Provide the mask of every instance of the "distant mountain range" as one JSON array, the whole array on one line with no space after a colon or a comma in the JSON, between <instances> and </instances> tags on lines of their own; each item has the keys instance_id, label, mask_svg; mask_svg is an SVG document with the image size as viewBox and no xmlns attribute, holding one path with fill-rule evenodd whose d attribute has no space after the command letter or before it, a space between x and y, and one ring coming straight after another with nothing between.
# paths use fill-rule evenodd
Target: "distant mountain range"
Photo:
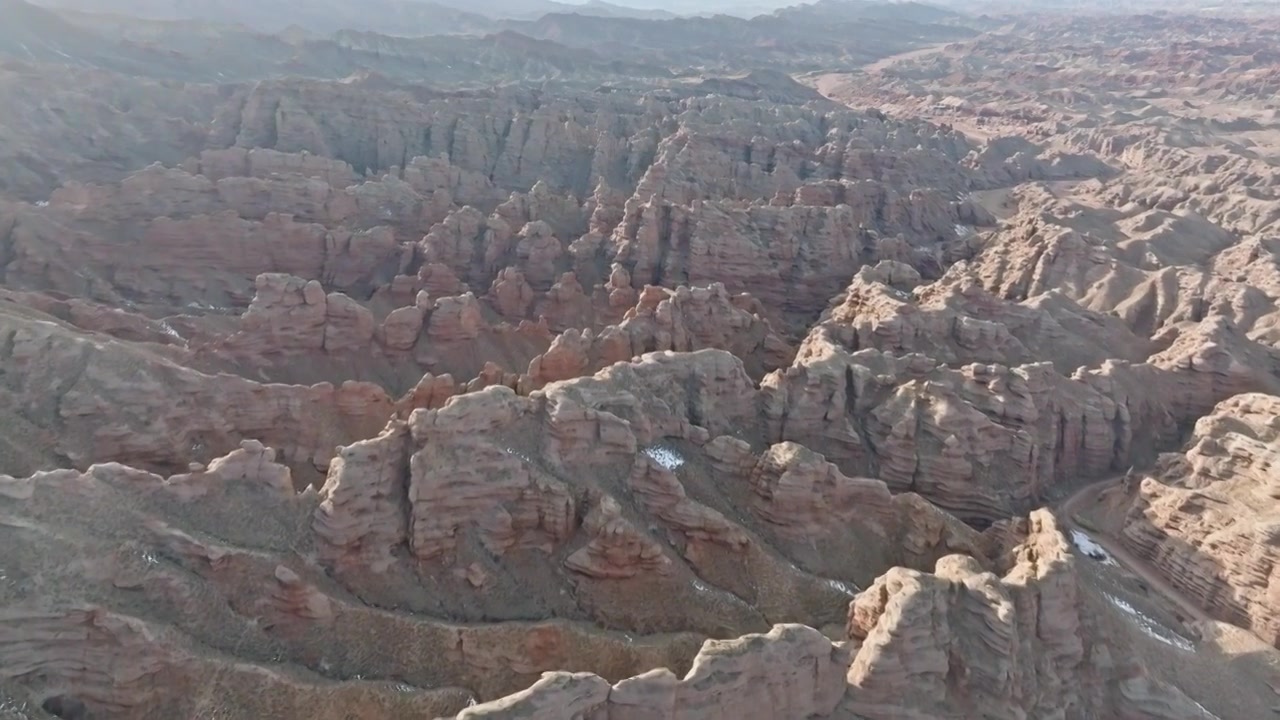
<instances>
[{"instance_id":1,"label":"distant mountain range","mask_svg":"<svg viewBox=\"0 0 1280 720\"><path fill-rule=\"evenodd\" d=\"M370 0L356 10L348 0L294 0L287 15L278 4L245 0L114 0L111 7L126 6L139 16L47 8L21 0L0 0L0 55L22 62L63 64L106 69L138 76L206 82L231 82L283 76L326 78L369 76L447 87L529 81L600 83L666 82L743 68L772 67L786 72L848 68L927 44L964 39L977 33L954 12L914 3L888 5L860 0L829 0L750 19L726 16L673 18L667 13L646 13L650 18L554 11L531 20L500 18L414 0ZM530 7L562 7L552 0L474 0L475 9L494 14ZM43 0L86 7L101 0ZM598 2L586 7L603 11L619 7Z\"/></svg>"},{"instance_id":2,"label":"distant mountain range","mask_svg":"<svg viewBox=\"0 0 1280 720\"><path fill-rule=\"evenodd\" d=\"M869 17L874 13L886 19L898 14L918 14L920 3L877 3L860 0L821 0L810 5L789 6L787 0L757 0L739 3L728 0L675 1L671 0L632 0L637 3L654 2L654 7L637 7L600 0L589 0L583 3L554 0L364 0L358 3L345 0L35 0L37 5L59 10L166 21L199 21L241 25L261 31L275 33L294 26L322 34L344 29L364 30L396 35L411 36L466 33L477 34L498 29L493 24L503 21L534 21L548 15L577 15L616 19L667 20L679 17L705 17L725 15L747 19L777 11L836 17Z\"/></svg>"},{"instance_id":3,"label":"distant mountain range","mask_svg":"<svg viewBox=\"0 0 1280 720\"><path fill-rule=\"evenodd\" d=\"M481 32L491 28L495 20L530 20L552 13L575 13L618 18L661 19L676 17L674 13L661 10L633 9L598 0L579 5L546 0L364 0L358 3L345 0L134 0L39 0L37 4L55 9L168 21L194 20L242 25L266 32L277 32L291 26L301 27L313 32L326 33L344 29L368 30L398 35L426 35Z\"/></svg>"}]
</instances>

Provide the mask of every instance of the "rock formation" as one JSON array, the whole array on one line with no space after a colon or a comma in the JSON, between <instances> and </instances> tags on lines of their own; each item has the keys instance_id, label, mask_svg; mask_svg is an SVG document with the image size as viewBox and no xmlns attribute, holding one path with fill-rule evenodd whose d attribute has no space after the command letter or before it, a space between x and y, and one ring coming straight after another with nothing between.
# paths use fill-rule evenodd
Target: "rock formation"
<instances>
[{"instance_id":1,"label":"rock formation","mask_svg":"<svg viewBox=\"0 0 1280 720\"><path fill-rule=\"evenodd\" d=\"M0 718L710 718L1192 720L1263 717L1273 706L1280 632L1272 518L1280 388L1280 204L1277 19L1256 3L1187 14L1185 1L1132 15L826 2L755 17L674 18L612 6L482 2L471 8L377 0L365 11L197 3L108 16L75 0L52 7L0 0L0 711Z\"/></svg>"},{"instance_id":2,"label":"rock formation","mask_svg":"<svg viewBox=\"0 0 1280 720\"><path fill-rule=\"evenodd\" d=\"M742 358L750 358L756 377L764 370L773 370L791 363L793 351L762 317L760 304L748 295L729 296L723 285L717 283L705 288L680 287L674 292L650 285L640 293L636 307L629 309L620 324L607 326L598 332L569 330L558 336L546 353L533 360L528 371L530 387L540 387L550 382L586 375L611 364L654 351L692 351L707 348L725 349Z\"/></svg>"},{"instance_id":3,"label":"rock formation","mask_svg":"<svg viewBox=\"0 0 1280 720\"><path fill-rule=\"evenodd\" d=\"M1274 535L1278 452L1280 448L1280 397L1247 393L1220 402L1211 414L1199 420L1185 452L1162 455L1150 476L1135 480L1121 537L1130 548L1148 561L1215 617L1249 628L1270 644L1280 644L1280 630L1274 610L1280 579L1275 570L1280 543Z\"/></svg>"},{"instance_id":4,"label":"rock formation","mask_svg":"<svg viewBox=\"0 0 1280 720\"><path fill-rule=\"evenodd\" d=\"M612 684L595 674L549 673L524 692L462 711L457 720L486 718L633 717L677 718L729 713L741 718L933 718L958 713L996 717L1040 716L1068 706L1083 714L1127 718L1201 718L1201 710L1176 690L1151 682L1108 632L1113 623L1079 587L1068 546L1048 512L1031 515L1023 542L1009 549L1003 576L986 571L971 557L954 555L941 558L933 574L894 567L850 604L847 640L834 643L812 629L794 625L776 625L769 633L706 643L683 678L662 669Z\"/></svg>"}]
</instances>

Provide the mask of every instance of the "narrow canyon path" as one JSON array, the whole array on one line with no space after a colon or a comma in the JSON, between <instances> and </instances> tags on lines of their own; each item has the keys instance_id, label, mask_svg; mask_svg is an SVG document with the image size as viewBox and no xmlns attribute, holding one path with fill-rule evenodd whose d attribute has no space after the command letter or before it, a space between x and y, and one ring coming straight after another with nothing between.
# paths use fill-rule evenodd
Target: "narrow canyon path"
<instances>
[{"instance_id":1,"label":"narrow canyon path","mask_svg":"<svg viewBox=\"0 0 1280 720\"><path fill-rule=\"evenodd\" d=\"M1056 508L1067 528L1077 530L1086 534L1116 560L1124 570L1140 578L1151 590L1197 623L1207 623L1215 621L1204 610L1166 580L1157 570L1125 548L1122 543L1102 532L1082 526L1074 517L1077 512L1097 502L1099 494L1123 482L1123 476L1116 476L1086 486L1057 504Z\"/></svg>"}]
</instances>

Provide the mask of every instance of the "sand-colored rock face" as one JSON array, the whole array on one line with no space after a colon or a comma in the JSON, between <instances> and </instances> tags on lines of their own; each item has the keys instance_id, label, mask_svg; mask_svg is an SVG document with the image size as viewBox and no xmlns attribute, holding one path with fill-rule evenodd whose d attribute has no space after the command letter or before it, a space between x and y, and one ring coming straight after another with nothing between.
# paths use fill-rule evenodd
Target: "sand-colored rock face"
<instances>
[{"instance_id":1,"label":"sand-colored rock face","mask_svg":"<svg viewBox=\"0 0 1280 720\"><path fill-rule=\"evenodd\" d=\"M415 568L432 567L451 573L488 613L519 615L521 608L547 603L573 613L586 611L625 627L719 632L716 628L754 628L787 615L797 602L813 623L833 621L832 607L888 561L926 565L941 552L977 548L976 534L951 520L921 521L913 504L893 499L880 481L846 477L821 457L798 446L778 445L761 454L731 433L754 412L751 385L741 365L725 352L654 354L585 378L553 384L525 398L500 385L453 398L439 409L414 411L406 424L393 423L376 439L342 448L332 465L315 522L322 558L343 579L369 578L366 596L393 591ZM825 558L810 547L816 541L858 543L858 557ZM543 567L545 576L535 581L524 567ZM640 594L651 599L641 608L625 599ZM567 606L566 588L574 589L579 607Z\"/></svg>"},{"instance_id":2,"label":"sand-colored rock face","mask_svg":"<svg viewBox=\"0 0 1280 720\"><path fill-rule=\"evenodd\" d=\"M1026 537L1008 551L1004 576L985 571L972 557L953 555L940 559L933 574L895 567L850 603L847 640L834 643L808 627L779 624L767 634L706 643L683 679L667 671L654 671L613 684L593 674L549 673L524 692L459 712L458 720L481 718L674 718L724 716L747 718L935 718L955 715L1017 718L1050 716L1069 706L1082 717L1155 718L1201 718L1200 709L1174 689L1151 684L1106 634L1106 624L1095 615L1097 607L1081 590L1067 542L1047 512L1031 516Z\"/></svg>"},{"instance_id":3,"label":"sand-colored rock face","mask_svg":"<svg viewBox=\"0 0 1280 720\"><path fill-rule=\"evenodd\" d=\"M1122 536L1127 545L1158 568L1175 584L1217 618L1247 627L1271 644L1280 644L1280 629L1274 612L1280 580L1275 569L1280 546L1275 533L1275 510L1280 452L1280 397L1246 393L1221 402L1208 417L1198 420L1185 452L1163 455L1150 476L1135 481Z\"/></svg>"},{"instance_id":4,"label":"sand-colored rock face","mask_svg":"<svg viewBox=\"0 0 1280 720\"><path fill-rule=\"evenodd\" d=\"M521 717L545 719L569 717L612 718L661 718L704 717L716 714L745 718L791 718L830 717L844 690L843 674L848 662L847 652L813 629L795 625L779 625L767 634L745 636L735 641L712 641L703 646L687 676L680 678L664 668L612 684L594 674L548 674L524 692L490 703L469 708L456 716L458 720ZM782 667L794 669L784 674L775 671Z\"/></svg>"},{"instance_id":5,"label":"sand-colored rock face","mask_svg":"<svg viewBox=\"0 0 1280 720\"><path fill-rule=\"evenodd\" d=\"M946 277L940 284L922 286L912 267L890 262L861 270L822 326L830 335L852 350L871 348L896 353L920 353L949 365L962 365L971 363L1021 365L1044 358L1063 374L1113 358L1139 362L1151 355L1151 343L1113 316L1089 310L1058 292L1043 293L1020 303L1000 298L959 274Z\"/></svg>"},{"instance_id":6,"label":"sand-colored rock face","mask_svg":"<svg viewBox=\"0 0 1280 720\"><path fill-rule=\"evenodd\" d=\"M640 294L636 306L628 310L621 323L604 327L598 333L569 330L558 336L546 353L533 360L529 368L529 387L536 388L552 382L589 374L606 366L654 351L684 352L709 348L729 350L739 357L750 358L754 375L788 365L795 353L783 338L776 334L769 322L761 317L759 303L749 296L730 296L721 283L705 288L680 288L673 292L650 285Z\"/></svg>"},{"instance_id":7,"label":"sand-colored rock face","mask_svg":"<svg viewBox=\"0 0 1280 720\"><path fill-rule=\"evenodd\" d=\"M391 397L378 385L357 382L323 383L309 386L265 384L234 375L201 373L184 366L164 354L162 346L135 345L102 335L85 335L42 314L0 314L0 326L8 340L5 349L4 413L16 423L29 423L38 434L30 438L31 446L17 445L18 458L29 451L31 460L15 463L15 472L26 463L38 468L48 464L46 453L67 458L78 466L111 459L158 469L185 468L189 462L206 462L238 445L241 439L260 438L278 448L292 466L324 472L337 444L376 433L391 411ZM317 305L294 305L301 314L323 305L326 299L316 286Z\"/></svg>"},{"instance_id":8,"label":"sand-colored rock face","mask_svg":"<svg viewBox=\"0 0 1280 720\"><path fill-rule=\"evenodd\" d=\"M526 399L500 387L456 397L439 410L417 410L407 423L392 421L378 438L339 448L324 488L295 494L293 477L274 451L249 440L228 455L169 478L116 464L0 480L0 503L24 525L6 557L6 591L19 605L4 614L5 677L38 671L106 717L157 717L225 710L240 713L295 712L296 704L312 701L439 715L459 711L474 692L485 698L514 691L547 670L612 667L607 676L618 680L659 667L692 668L693 677L717 677L715 656L762 673L784 658L841 657L817 631L799 626L761 638L712 644L696 662L692 650L711 632L736 635L799 611L815 624L837 620L862 574L897 560L922 565L951 551L978 547L977 534L953 521L918 522L925 504L891 497L879 481L848 478L799 446L779 445L757 459L747 443L688 423L688 411L729 418L742 413L746 373L727 353L653 355L587 379L557 383ZM668 631L642 638L592 629L580 622L449 625L435 620L414 576L434 573L459 606L516 619L542 605L634 632ZM82 555L61 577L66 604L40 614L19 609L38 591L29 581L51 568L50 541L61 559ZM864 567L796 553L778 538L844 538L856 526ZM787 696L822 713L838 698L840 669L809 680ZM227 673L231 649L308 668L283 675L243 662ZM337 690L323 676L385 675L393 669L403 683L356 683ZM727 496L723 512L697 499L716 484L740 485L747 493ZM144 680L133 686L110 679L127 661ZM728 687L692 706L708 708L738 694ZM834 523L819 511L828 496L846 522ZM66 670L63 652L88 659L83 672ZM421 653L421 647L462 648L453 659ZM698 384L740 389L733 394L687 390ZM93 529L94 543L69 530L71 521ZM150 680L188 690L176 696L156 691ZM371 634L387 638L376 651L357 638ZM66 509L84 504L95 510L74 521ZM641 683L631 704L643 706L650 691ZM567 603L555 576L577 596ZM163 632L154 611L176 624ZM63 637L52 649L33 639ZM624 389L650 387L642 397ZM637 592L652 599L637 607Z\"/></svg>"},{"instance_id":9,"label":"sand-colored rock face","mask_svg":"<svg viewBox=\"0 0 1280 720\"><path fill-rule=\"evenodd\" d=\"M612 647L620 669L642 670L653 664L678 664L693 637L672 636L640 647L577 623L458 626L376 609L338 592L316 567L287 559L289 546L311 547L310 532L296 522L317 510L316 493L294 494L287 469L275 463L275 453L256 443L248 443L203 470L165 478L119 465L97 465L84 475L69 470L21 480L0 476L0 502L32 521L6 552L5 611L0 617L4 677L41 674L49 689L82 699L93 711L106 717L171 717L227 712L242 716L298 713L308 701L330 705L328 718L355 711L435 716L458 711L473 697L464 687L487 687L486 694L514 690L590 646ZM82 553L85 561L67 568L65 605L39 613L22 608L37 590L31 580L55 567L41 546L51 542L63 558ZM90 549L65 525L68 506L90 503L99 541ZM403 680L338 683L326 676L380 675L393 671ZM380 635L388 641L377 651L358 650L361 633ZM421 647L453 647L451 659L418 652ZM285 661L313 668L306 671L269 669ZM193 509L207 504L218 508L192 523ZM137 679L125 683L115 674L124 667Z\"/></svg>"},{"instance_id":10,"label":"sand-colored rock face","mask_svg":"<svg viewBox=\"0 0 1280 720\"><path fill-rule=\"evenodd\" d=\"M1280 374L1280 272L1276 20L1252 4L1205 13L1087 14L973 16L923 4L814 3L755 18L626 18L638 11L598 3L575 10L417 7L381 0L361 9L183 6L220 21L113 17L0 0L0 519L0 719L322 718L1000 720L1230 720L1265 716L1280 680L1256 641L1245 655L1218 617L1280 647L1275 516Z\"/></svg>"}]
</instances>

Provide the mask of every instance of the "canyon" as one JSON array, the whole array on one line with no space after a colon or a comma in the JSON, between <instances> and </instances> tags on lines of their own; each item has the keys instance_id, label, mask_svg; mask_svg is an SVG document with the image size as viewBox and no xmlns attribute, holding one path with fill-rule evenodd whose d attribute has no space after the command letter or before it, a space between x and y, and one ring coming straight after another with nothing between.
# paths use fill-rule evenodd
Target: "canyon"
<instances>
[{"instance_id":1,"label":"canyon","mask_svg":"<svg viewBox=\"0 0 1280 720\"><path fill-rule=\"evenodd\" d=\"M550 2L437 3L382 0L366 12L299 0L291 13L246 4L117 2L108 15L91 3L0 1L0 213L0 719L287 718L469 720L883 719L1246 720L1280 713L1280 307L1280 111L1274 102L1280 17L1256 9L1078 12L823 0L745 18Z\"/></svg>"}]
</instances>

